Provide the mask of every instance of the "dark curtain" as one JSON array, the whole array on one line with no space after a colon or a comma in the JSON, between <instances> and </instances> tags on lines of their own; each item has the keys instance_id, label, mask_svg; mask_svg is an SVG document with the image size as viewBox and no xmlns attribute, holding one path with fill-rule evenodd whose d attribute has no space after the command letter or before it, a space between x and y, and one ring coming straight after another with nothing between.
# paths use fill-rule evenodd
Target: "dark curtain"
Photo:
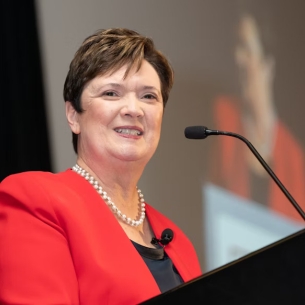
<instances>
[{"instance_id":1,"label":"dark curtain","mask_svg":"<svg viewBox=\"0 0 305 305\"><path fill-rule=\"evenodd\" d=\"M1 71L2 79L1 84L2 88L0 96L1 101L0 114L0 133L1 131L0 144L1 161L0 170L0 181L8 175L14 173L31 170L40 170L47 171L51 170L51 165L43 86L35 8L35 1L19 1L1 0Z\"/></svg>"}]
</instances>

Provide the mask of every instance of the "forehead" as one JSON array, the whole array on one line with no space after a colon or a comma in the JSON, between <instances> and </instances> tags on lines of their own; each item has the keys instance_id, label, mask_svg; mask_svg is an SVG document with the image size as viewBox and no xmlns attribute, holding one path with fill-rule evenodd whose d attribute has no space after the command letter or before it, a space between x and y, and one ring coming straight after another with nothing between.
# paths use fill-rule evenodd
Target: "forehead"
<instances>
[{"instance_id":1,"label":"forehead","mask_svg":"<svg viewBox=\"0 0 305 305\"><path fill-rule=\"evenodd\" d=\"M143 60L140 67L132 66L128 72L129 64L126 64L112 71L107 72L97 76L89 82L92 85L99 83L106 83L110 82L120 84L127 83L142 84L146 86L153 86L160 90L161 86L161 82L158 74L154 68L150 63L145 60Z\"/></svg>"}]
</instances>

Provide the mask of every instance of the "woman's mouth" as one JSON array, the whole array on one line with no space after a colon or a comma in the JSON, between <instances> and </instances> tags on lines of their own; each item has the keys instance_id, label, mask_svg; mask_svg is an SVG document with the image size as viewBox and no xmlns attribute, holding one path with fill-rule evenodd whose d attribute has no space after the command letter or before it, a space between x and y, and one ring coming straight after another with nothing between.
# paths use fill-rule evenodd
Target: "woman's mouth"
<instances>
[{"instance_id":1,"label":"woman's mouth","mask_svg":"<svg viewBox=\"0 0 305 305\"><path fill-rule=\"evenodd\" d=\"M115 128L117 129L113 129L118 133L129 135L139 136L143 134L144 133L136 129L122 128Z\"/></svg>"}]
</instances>

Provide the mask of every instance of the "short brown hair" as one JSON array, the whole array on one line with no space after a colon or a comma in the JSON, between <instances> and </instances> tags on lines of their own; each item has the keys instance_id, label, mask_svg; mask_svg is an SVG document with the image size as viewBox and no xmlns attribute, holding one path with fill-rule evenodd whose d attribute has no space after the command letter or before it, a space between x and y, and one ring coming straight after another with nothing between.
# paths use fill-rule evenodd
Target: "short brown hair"
<instances>
[{"instance_id":1,"label":"short brown hair","mask_svg":"<svg viewBox=\"0 0 305 305\"><path fill-rule=\"evenodd\" d=\"M81 106L81 94L86 83L99 75L103 75L109 72L114 72L126 64L128 65L126 71L125 78L133 67L140 69L143 59L149 62L155 69L160 79L163 102L165 108L173 82L173 71L168 61L162 53L155 48L153 41L149 38L145 37L134 31L122 28L113 28L115 29L99 30L94 34L85 39L81 46L76 53L70 65L69 71L66 78L64 86L64 101L70 101L77 112L81 113L83 110ZM73 133L73 144L74 150L77 154L77 149L78 135Z\"/></svg>"}]
</instances>

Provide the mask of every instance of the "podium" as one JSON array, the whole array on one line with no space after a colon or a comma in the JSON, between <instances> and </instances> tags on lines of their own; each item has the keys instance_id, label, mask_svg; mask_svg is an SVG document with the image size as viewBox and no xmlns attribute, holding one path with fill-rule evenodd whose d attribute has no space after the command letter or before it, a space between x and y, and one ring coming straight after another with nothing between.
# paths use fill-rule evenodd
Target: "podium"
<instances>
[{"instance_id":1,"label":"podium","mask_svg":"<svg viewBox=\"0 0 305 305\"><path fill-rule=\"evenodd\" d=\"M161 304L212 304L257 305L270 304L305 305L305 228L296 233L233 262L212 271L186 283L142 303L146 305Z\"/></svg>"}]
</instances>

